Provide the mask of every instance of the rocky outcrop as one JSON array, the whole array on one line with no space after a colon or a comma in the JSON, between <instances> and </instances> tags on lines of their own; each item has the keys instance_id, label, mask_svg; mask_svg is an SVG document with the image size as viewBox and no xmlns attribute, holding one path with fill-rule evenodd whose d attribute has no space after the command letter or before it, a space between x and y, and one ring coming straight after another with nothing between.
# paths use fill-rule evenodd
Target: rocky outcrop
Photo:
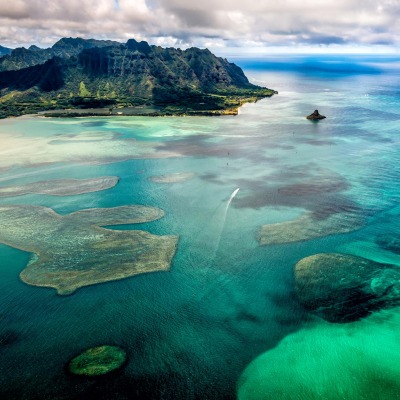
<instances>
[{"instance_id":1,"label":"rocky outcrop","mask_svg":"<svg viewBox=\"0 0 400 400\"><path fill-rule=\"evenodd\" d=\"M318 110L315 110L314 112L306 117L309 120L319 120L324 119L327 117L322 115L320 115Z\"/></svg>"},{"instance_id":2,"label":"rocky outcrop","mask_svg":"<svg viewBox=\"0 0 400 400\"><path fill-rule=\"evenodd\" d=\"M331 322L346 322L355 321L367 316L373 312L381 309L395 306L400 304L400 269L394 265L378 263L361 257L335 253L321 253L304 258L295 265L295 292L299 301L304 307Z\"/></svg>"}]
</instances>

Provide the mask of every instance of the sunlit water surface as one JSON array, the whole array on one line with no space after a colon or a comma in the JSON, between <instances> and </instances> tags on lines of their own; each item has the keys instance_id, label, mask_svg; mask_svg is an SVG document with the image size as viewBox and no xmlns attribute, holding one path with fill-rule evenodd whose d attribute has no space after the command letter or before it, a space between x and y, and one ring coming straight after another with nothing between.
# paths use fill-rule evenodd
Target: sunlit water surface
<instances>
[{"instance_id":1,"label":"sunlit water surface","mask_svg":"<svg viewBox=\"0 0 400 400\"><path fill-rule=\"evenodd\" d=\"M279 90L279 95L242 107L238 116L213 118L121 118L49 119L25 117L0 121L0 186L8 186L53 179L119 176L120 184L109 190L73 196L27 195L0 199L0 204L40 205L51 208L61 215L82 209L137 204L161 207L166 216L157 221L114 229L143 229L152 233L179 235L179 243L170 271L145 274L122 280L81 288L71 296L58 296L54 290L26 285L19 278L31 255L0 243L0 398L8 399L235 399L240 375L253 359L283 343L319 338L321 348L329 352L329 346L351 359L351 334L334 343L325 322L304 311L294 296L293 267L301 258L320 252L342 252L400 266L400 255L380 248L375 243L376 236L388 232L400 234L399 214L400 148L400 76L394 59L304 59L282 58L278 61L237 60L252 81ZM295 219L305 212L318 212L322 207L352 208L364 213L367 223L361 230L297 243L260 246L256 238L261 225ZM84 349L102 344L119 345L127 351L129 359L124 369L110 376L94 379L76 378L65 373L65 363ZM383 324L377 338L362 342L364 346L385 346L385 336L393 353L400 353L400 342L392 340L398 327L397 308L387 311L391 323ZM349 369L344 372L328 357L325 367L332 376L331 385L351 382ZM155 183L149 177L191 171L194 178L178 183ZM309 184L317 181L312 193L280 194L280 189L293 185ZM315 124L305 119L315 108L328 117ZM376 315L357 323L361 332L367 332L376 322ZM384 369L379 379L400 378L400 370ZM279 373L291 368L288 358L274 360L281 363ZM304 363L308 384L313 386L312 367ZM354 370L369 358L358 356L353 363ZM302 345L295 344L292 351L304 358ZM377 369L382 361L375 350L373 359ZM343 399L358 398L349 396L349 389L343 386ZM254 398L262 398L262 387ZM318 357L306 351L306 357ZM391 399L384 393L378 398ZM359 346L359 352L369 350Z\"/></svg>"}]
</instances>

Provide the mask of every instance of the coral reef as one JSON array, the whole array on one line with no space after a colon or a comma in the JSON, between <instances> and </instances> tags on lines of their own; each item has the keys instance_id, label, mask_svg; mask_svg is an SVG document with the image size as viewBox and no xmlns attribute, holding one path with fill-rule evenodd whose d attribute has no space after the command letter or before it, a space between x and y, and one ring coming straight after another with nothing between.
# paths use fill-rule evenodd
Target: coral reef
<instances>
[{"instance_id":1,"label":"coral reef","mask_svg":"<svg viewBox=\"0 0 400 400\"><path fill-rule=\"evenodd\" d=\"M60 295L70 294L80 287L125 278L139 274L153 271L168 270L176 248L178 237L170 235L158 236L141 230L121 231L102 228L99 226L142 223L157 220L165 214L160 208L133 205L112 208L82 210L63 216L59 215L49 208L37 206L0 206L0 242L28 252L34 253L27 267L21 272L20 277L25 283L37 286L54 287Z\"/></svg>"},{"instance_id":2,"label":"coral reef","mask_svg":"<svg viewBox=\"0 0 400 400\"><path fill-rule=\"evenodd\" d=\"M336 213L329 215L324 218L317 218L311 213L307 213L295 220L272 224L267 224L262 226L258 234L258 240L261 245L290 243L314 239L324 237L329 235L345 233L351 232L361 228L365 223L365 219L358 213L344 213Z\"/></svg>"},{"instance_id":3,"label":"coral reef","mask_svg":"<svg viewBox=\"0 0 400 400\"><path fill-rule=\"evenodd\" d=\"M345 322L354 321L367 316L374 311L400 304L400 269L392 264L383 264L360 257L334 253L322 253L304 258L295 265L295 292L301 304L307 309L319 315L330 322Z\"/></svg>"},{"instance_id":4,"label":"coral reef","mask_svg":"<svg viewBox=\"0 0 400 400\"><path fill-rule=\"evenodd\" d=\"M113 187L118 184L119 179L118 177L111 176L107 177L103 177L86 179L65 179L42 181L35 182L23 185L0 187L0 197L7 197L18 196L28 194L41 194L57 196L64 196L75 195L99 191L105 190Z\"/></svg>"},{"instance_id":5,"label":"coral reef","mask_svg":"<svg viewBox=\"0 0 400 400\"><path fill-rule=\"evenodd\" d=\"M388 234L383 234L378 236L375 241L377 245L381 248L385 250L391 251L391 252L396 254L400 254L400 235L396 234L392 234L386 233Z\"/></svg>"},{"instance_id":6,"label":"coral reef","mask_svg":"<svg viewBox=\"0 0 400 400\"><path fill-rule=\"evenodd\" d=\"M107 374L121 368L127 359L127 355L124 350L116 346L104 345L88 349L79 355L73 358L68 364L68 371L73 374L76 375L93 377Z\"/></svg>"},{"instance_id":7,"label":"coral reef","mask_svg":"<svg viewBox=\"0 0 400 400\"><path fill-rule=\"evenodd\" d=\"M178 183L186 181L192 179L195 175L194 173L188 172L181 172L179 173L174 173L165 175L155 176L150 177L150 180L156 183Z\"/></svg>"}]
</instances>

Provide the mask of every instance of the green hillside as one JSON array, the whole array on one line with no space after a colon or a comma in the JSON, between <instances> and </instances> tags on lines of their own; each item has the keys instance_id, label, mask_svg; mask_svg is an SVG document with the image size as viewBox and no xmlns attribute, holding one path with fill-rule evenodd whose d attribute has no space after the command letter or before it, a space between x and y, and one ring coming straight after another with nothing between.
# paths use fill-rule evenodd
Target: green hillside
<instances>
[{"instance_id":1,"label":"green hillside","mask_svg":"<svg viewBox=\"0 0 400 400\"><path fill-rule=\"evenodd\" d=\"M214 55L207 49L192 48L184 50L151 46L146 42L138 42L131 38L126 44L113 42L76 39L62 39L49 49L16 49L8 56L1 57L14 65L13 69L0 72L0 117L14 116L48 110L63 109L91 109L93 114L97 114L93 109L104 108L110 110L123 107L148 106L155 106L158 114L216 114L235 113L242 103L273 95L274 91L251 84L238 66ZM24 61L16 62L19 53L25 54ZM57 49L57 55L48 56ZM17 69L17 64L24 67Z\"/></svg>"}]
</instances>

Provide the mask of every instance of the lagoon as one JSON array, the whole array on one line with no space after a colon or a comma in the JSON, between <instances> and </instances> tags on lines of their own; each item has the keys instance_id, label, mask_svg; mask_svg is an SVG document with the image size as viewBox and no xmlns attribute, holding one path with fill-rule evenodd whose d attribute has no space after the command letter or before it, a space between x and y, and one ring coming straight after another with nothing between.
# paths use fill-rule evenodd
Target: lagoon
<instances>
[{"instance_id":1,"label":"lagoon","mask_svg":"<svg viewBox=\"0 0 400 400\"><path fill-rule=\"evenodd\" d=\"M252 82L276 89L280 94L242 107L238 116L206 117L109 117L64 119L28 116L0 121L0 187L21 186L54 180L90 180L105 177L119 177L117 185L101 190L53 197L50 193L30 193L0 198L0 207L50 209L62 217L87 209L109 209L126 206L150 206L165 212L162 218L123 225L102 225L102 229L121 231L140 230L155 236L179 237L169 268L82 287L69 296L59 296L54 289L25 284L18 276L36 256L18 249L4 239L0 245L0 395L2 399L278 399L319 399L329 393L335 399L395 399L399 392L400 346L396 338L400 322L400 307L384 309L351 323L330 323L302 307L295 294L294 267L300 259L320 253L345 253L400 267L400 254L379 245L383 235L400 235L400 190L398 184L400 176L400 66L396 57L281 56L255 60L235 59ZM112 375L87 379L66 374L67 362L88 348L102 345L118 346L125 350L129 359L123 368ZM275 237L272 228L294 220L289 231L296 240L259 240L262 230ZM72 241L58 230L41 241L51 249L62 247L62 239L70 250ZM310 236L310 217L320 222L322 234ZM304 118L316 109L328 118L314 123ZM27 228L40 238L44 234L38 221ZM14 225L24 233L23 216L16 216ZM110 272L116 265L112 250L109 259ZM295 229L309 225L305 235Z\"/></svg>"}]
</instances>

